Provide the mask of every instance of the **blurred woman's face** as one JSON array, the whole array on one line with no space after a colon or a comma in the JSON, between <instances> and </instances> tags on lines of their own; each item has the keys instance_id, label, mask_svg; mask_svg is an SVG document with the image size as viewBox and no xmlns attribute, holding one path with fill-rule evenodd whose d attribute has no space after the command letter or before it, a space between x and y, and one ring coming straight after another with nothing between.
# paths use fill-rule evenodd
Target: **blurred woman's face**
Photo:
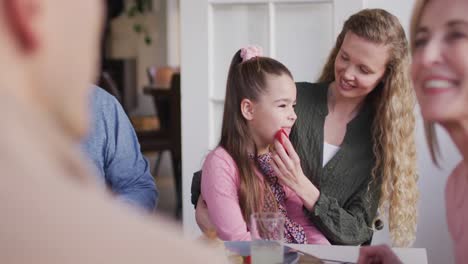
<instances>
[{"instance_id":1,"label":"blurred woman's face","mask_svg":"<svg viewBox=\"0 0 468 264\"><path fill-rule=\"evenodd\" d=\"M88 102L91 84L95 82L98 68L100 44L103 21L103 1L97 0L52 0L41 2L40 15L36 24L41 32L41 40L35 67L34 84L40 88L42 102L69 133L76 138L83 136L87 131L89 119L89 106Z\"/></svg>"},{"instance_id":2,"label":"blurred woman's face","mask_svg":"<svg viewBox=\"0 0 468 264\"><path fill-rule=\"evenodd\" d=\"M453 0L447 5L446 1L438 0L429 2L422 12L421 18L415 32L413 47L412 78L423 117L427 120L440 123L456 121L468 116L468 61L468 0Z\"/></svg>"},{"instance_id":3,"label":"blurred woman's face","mask_svg":"<svg viewBox=\"0 0 468 264\"><path fill-rule=\"evenodd\" d=\"M388 47L383 44L378 44L358 36L352 32L347 32L344 38L343 42L335 60L335 80L334 84L336 89L341 96L349 98L363 98L369 94L380 82L384 76L389 55Z\"/></svg>"}]
</instances>

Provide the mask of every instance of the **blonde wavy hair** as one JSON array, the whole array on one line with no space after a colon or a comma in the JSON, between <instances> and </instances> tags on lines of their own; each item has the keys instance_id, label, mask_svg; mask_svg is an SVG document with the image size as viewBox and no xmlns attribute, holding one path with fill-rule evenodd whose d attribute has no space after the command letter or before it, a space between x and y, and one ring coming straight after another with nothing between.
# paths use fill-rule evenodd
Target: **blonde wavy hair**
<instances>
[{"instance_id":1,"label":"blonde wavy hair","mask_svg":"<svg viewBox=\"0 0 468 264\"><path fill-rule=\"evenodd\" d=\"M373 181L382 176L381 195L379 202L379 211L385 216L388 212L389 228L393 244L400 247L409 246L414 242L417 222L417 202L420 194L417 187L416 152L414 133L415 127L414 109L415 105L415 96L411 84L409 69L410 60L408 44L404 30L396 17L385 10L379 9L364 9L350 17L345 23L343 29L337 38L335 46L332 50L318 80L320 82L331 82L335 80L335 60L343 42L346 33L350 31L360 37L378 44L384 44L389 47L389 59L386 65L386 71L383 78L381 87L375 89L368 97L374 107L375 115L372 126L373 144L373 151L376 159L376 163L372 171Z\"/></svg>"},{"instance_id":2,"label":"blonde wavy hair","mask_svg":"<svg viewBox=\"0 0 468 264\"><path fill-rule=\"evenodd\" d=\"M434 123L426 120L424 120L424 124L426 139L428 145L432 160L435 165L439 166L438 159L440 156L440 150L438 142ZM414 6L411 18L410 31L410 43L411 51L414 52L415 43L415 35L420 22L421 17L424 9L429 2L428 0L417 0Z\"/></svg>"}]
</instances>

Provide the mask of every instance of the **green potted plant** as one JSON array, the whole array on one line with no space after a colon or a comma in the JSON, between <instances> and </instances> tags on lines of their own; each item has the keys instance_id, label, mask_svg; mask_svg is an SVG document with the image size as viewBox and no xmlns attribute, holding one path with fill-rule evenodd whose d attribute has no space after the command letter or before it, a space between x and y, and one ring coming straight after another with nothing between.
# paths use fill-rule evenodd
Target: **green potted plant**
<instances>
[{"instance_id":1,"label":"green potted plant","mask_svg":"<svg viewBox=\"0 0 468 264\"><path fill-rule=\"evenodd\" d=\"M148 13L152 12L152 0L132 0L132 1L126 11L127 16L134 19L138 16L140 15L144 15ZM137 20L135 20L135 22L133 26L133 30L138 34L143 34L145 43L150 46L152 42L152 39L145 24Z\"/></svg>"}]
</instances>

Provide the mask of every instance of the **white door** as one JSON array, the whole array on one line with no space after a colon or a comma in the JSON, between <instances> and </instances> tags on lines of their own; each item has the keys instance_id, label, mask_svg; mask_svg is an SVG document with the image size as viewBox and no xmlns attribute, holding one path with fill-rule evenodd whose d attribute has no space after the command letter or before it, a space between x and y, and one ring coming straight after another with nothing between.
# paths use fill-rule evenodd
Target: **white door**
<instances>
[{"instance_id":1,"label":"white door","mask_svg":"<svg viewBox=\"0 0 468 264\"><path fill-rule=\"evenodd\" d=\"M193 172L200 169L205 155L216 146L219 139L227 73L231 58L239 48L249 44L257 44L263 47L265 55L275 58L284 63L291 71L297 81L314 81L318 76L344 20L364 6L364 0L180 0L181 20L181 83L182 139L183 207L183 224L185 234L192 238L200 233L195 221L193 207L190 201L190 191Z\"/></svg>"}]
</instances>

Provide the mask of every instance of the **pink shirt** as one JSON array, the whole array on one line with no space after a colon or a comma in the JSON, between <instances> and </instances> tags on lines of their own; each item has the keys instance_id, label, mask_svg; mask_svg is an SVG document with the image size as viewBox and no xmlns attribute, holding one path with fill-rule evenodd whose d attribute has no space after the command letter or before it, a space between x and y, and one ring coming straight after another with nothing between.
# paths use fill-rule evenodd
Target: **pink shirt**
<instances>
[{"instance_id":1,"label":"pink shirt","mask_svg":"<svg viewBox=\"0 0 468 264\"><path fill-rule=\"evenodd\" d=\"M210 219L217 229L217 233L220 239L224 240L235 241L250 240L251 238L247 225L243 218L240 206L238 193L240 184L240 179L236 164L230 155L223 148L219 147L209 153L203 165L202 169L201 192L207 204ZM286 196L285 205L289 218L303 226L309 244L330 244L323 234L318 230L305 215L302 210L303 204L300 198L291 190L283 185Z\"/></svg>"},{"instance_id":2,"label":"pink shirt","mask_svg":"<svg viewBox=\"0 0 468 264\"><path fill-rule=\"evenodd\" d=\"M460 164L449 177L446 186L446 208L447 220L449 231L454 242L456 263L465 263L468 259L468 225L467 227L468 219L468 177L467 170L463 168L463 164Z\"/></svg>"}]
</instances>

